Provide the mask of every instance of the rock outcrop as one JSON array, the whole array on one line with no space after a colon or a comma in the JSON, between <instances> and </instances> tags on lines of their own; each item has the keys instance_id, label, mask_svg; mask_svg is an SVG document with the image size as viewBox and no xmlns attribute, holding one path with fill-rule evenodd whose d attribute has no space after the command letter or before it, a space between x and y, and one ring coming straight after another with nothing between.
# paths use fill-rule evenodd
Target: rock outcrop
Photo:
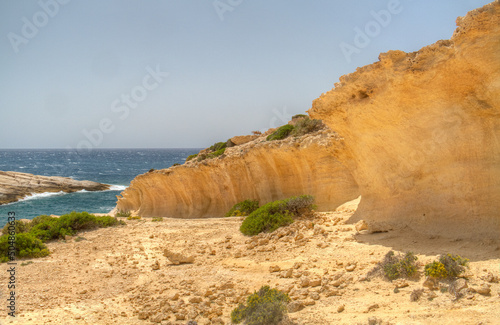
<instances>
[{"instance_id":1,"label":"rock outcrop","mask_svg":"<svg viewBox=\"0 0 500 325\"><path fill-rule=\"evenodd\" d=\"M335 156L335 151L342 150L343 142L336 134L326 129L300 137L292 137L277 141L266 141L266 134L240 146L227 148L223 156L198 162L194 160L184 165L147 173L136 177L118 199L116 210L133 212L144 217L200 218L221 217L235 204L246 199L259 200L261 204L296 195L308 194L315 196L318 209L323 211L334 209L341 204L359 196L358 188L350 173Z\"/></svg>"},{"instance_id":2,"label":"rock outcrop","mask_svg":"<svg viewBox=\"0 0 500 325\"><path fill-rule=\"evenodd\" d=\"M0 205L15 202L27 196L38 193L55 192L61 192L61 191L69 193L83 190L92 191L100 191L110 189L110 185L89 181L79 181L64 177L51 177L34 175L26 173L12 172L6 172L0 171Z\"/></svg>"},{"instance_id":3,"label":"rock outcrop","mask_svg":"<svg viewBox=\"0 0 500 325\"><path fill-rule=\"evenodd\" d=\"M341 77L335 88L314 101L309 113L314 118L321 119L345 139L345 149L339 157L350 169L362 195L361 203L355 216L368 222L373 230L385 230L397 227L409 227L420 232L456 237L483 236L499 238L500 232L500 2L496 1L457 19L458 27L450 40L440 41L415 52L390 51L380 55L379 62L360 68L354 73Z\"/></svg>"}]
</instances>

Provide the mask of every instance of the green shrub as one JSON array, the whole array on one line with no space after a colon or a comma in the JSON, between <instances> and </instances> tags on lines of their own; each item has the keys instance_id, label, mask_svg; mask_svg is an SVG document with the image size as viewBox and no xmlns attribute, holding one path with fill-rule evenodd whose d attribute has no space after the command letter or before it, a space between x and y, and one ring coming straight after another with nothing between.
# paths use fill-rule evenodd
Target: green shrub
<instances>
[{"instance_id":1,"label":"green shrub","mask_svg":"<svg viewBox=\"0 0 500 325\"><path fill-rule=\"evenodd\" d=\"M131 212L129 211L125 211L127 212L119 210L115 215L117 217L122 217L127 218L131 216Z\"/></svg>"},{"instance_id":2,"label":"green shrub","mask_svg":"<svg viewBox=\"0 0 500 325\"><path fill-rule=\"evenodd\" d=\"M267 141L281 140L289 136L292 131L294 130L294 126L289 124L282 126L279 128L273 133L267 137Z\"/></svg>"},{"instance_id":3,"label":"green shrub","mask_svg":"<svg viewBox=\"0 0 500 325\"><path fill-rule=\"evenodd\" d=\"M18 258L34 258L48 256L50 253L44 243L33 235L29 233L20 233L15 236L15 256ZM0 262L7 262L9 259L8 251L9 247L9 235L4 235L0 237Z\"/></svg>"},{"instance_id":4,"label":"green shrub","mask_svg":"<svg viewBox=\"0 0 500 325\"><path fill-rule=\"evenodd\" d=\"M426 265L425 266L425 274L432 277L441 278L455 277L461 274L468 266L468 259L462 257L458 255L447 254L439 256L439 261L434 261Z\"/></svg>"},{"instance_id":5,"label":"green shrub","mask_svg":"<svg viewBox=\"0 0 500 325\"><path fill-rule=\"evenodd\" d=\"M208 154L208 158L215 158L220 156L225 153L226 148L225 147L215 151Z\"/></svg>"},{"instance_id":6,"label":"green shrub","mask_svg":"<svg viewBox=\"0 0 500 325\"><path fill-rule=\"evenodd\" d=\"M210 151L214 152L218 151L222 149L225 149L227 146L227 142L219 142L217 143L216 143L209 148L210 150Z\"/></svg>"},{"instance_id":7,"label":"green shrub","mask_svg":"<svg viewBox=\"0 0 500 325\"><path fill-rule=\"evenodd\" d=\"M20 258L31 257L33 258L46 256L50 253L43 242L56 239L62 239L67 235L73 235L80 231L119 225L125 223L109 216L105 216L97 217L86 212L76 213L78 212L72 212L58 218L45 215L38 216L26 224L24 228L19 227L24 231L16 234L15 239L16 255ZM0 261L3 262L7 261L8 256L8 235L3 235L0 239Z\"/></svg>"},{"instance_id":8,"label":"green shrub","mask_svg":"<svg viewBox=\"0 0 500 325\"><path fill-rule=\"evenodd\" d=\"M197 158L198 154L192 154L194 155L190 155L186 158L186 162L191 160Z\"/></svg>"},{"instance_id":9,"label":"green shrub","mask_svg":"<svg viewBox=\"0 0 500 325\"><path fill-rule=\"evenodd\" d=\"M127 217L127 220L139 220L143 219L139 216L131 216Z\"/></svg>"},{"instance_id":10,"label":"green shrub","mask_svg":"<svg viewBox=\"0 0 500 325\"><path fill-rule=\"evenodd\" d=\"M292 121L293 119L302 118L308 118L308 115L302 114L297 114L293 116L292 117Z\"/></svg>"},{"instance_id":11,"label":"green shrub","mask_svg":"<svg viewBox=\"0 0 500 325\"><path fill-rule=\"evenodd\" d=\"M280 200L268 203L259 208L253 212L245 219L240 227L241 232L246 235L256 235L262 232L271 232L283 226L293 223L293 217L299 216L305 210L312 210L314 198L308 195L302 195L304 196L292 197L284 200Z\"/></svg>"},{"instance_id":12,"label":"green shrub","mask_svg":"<svg viewBox=\"0 0 500 325\"><path fill-rule=\"evenodd\" d=\"M408 278L413 276L417 274L417 267L416 262L418 258L411 252L408 252L404 255L400 255L396 256L394 251L389 251L385 256L382 262L378 264L377 268L381 269L386 277L390 280L394 280L401 277Z\"/></svg>"},{"instance_id":13,"label":"green shrub","mask_svg":"<svg viewBox=\"0 0 500 325\"><path fill-rule=\"evenodd\" d=\"M51 220L54 218L48 215L40 215L31 220L31 221L29 224L30 229L35 226L39 224L48 221L46 220Z\"/></svg>"},{"instance_id":14,"label":"green shrub","mask_svg":"<svg viewBox=\"0 0 500 325\"><path fill-rule=\"evenodd\" d=\"M286 209L293 213L296 216L300 215L303 212L309 211L317 207L313 204L314 202L314 197L310 195L302 195L300 196L296 196L285 200L286 202Z\"/></svg>"},{"instance_id":15,"label":"green shrub","mask_svg":"<svg viewBox=\"0 0 500 325\"><path fill-rule=\"evenodd\" d=\"M296 136L300 136L320 130L325 127L325 126L321 120L313 119L311 119L308 117L305 118L300 120L296 122L295 126L292 132L292 135Z\"/></svg>"},{"instance_id":16,"label":"green shrub","mask_svg":"<svg viewBox=\"0 0 500 325\"><path fill-rule=\"evenodd\" d=\"M14 223L13 227L16 234L24 232L27 232L29 229L29 222L24 222L19 220L15 220ZM9 232L9 227L13 228L12 227L8 222L4 227L2 230L2 235L7 235Z\"/></svg>"},{"instance_id":17,"label":"green shrub","mask_svg":"<svg viewBox=\"0 0 500 325\"><path fill-rule=\"evenodd\" d=\"M108 216L97 217L86 212L81 212L79 213L74 211L69 214L64 215L58 218L53 217L45 218L43 222L38 223L30 229L30 234L43 241L58 239L63 239L67 235L71 236L82 230L90 230L124 224L122 221L119 221L115 218Z\"/></svg>"},{"instance_id":18,"label":"green shrub","mask_svg":"<svg viewBox=\"0 0 500 325\"><path fill-rule=\"evenodd\" d=\"M258 292L256 292L248 297L246 305L241 304L231 312L231 323L238 324L243 321L249 325L258 325L277 324L282 321L287 312L286 306L290 299L287 294L276 289L272 289L268 286L262 286Z\"/></svg>"},{"instance_id":19,"label":"green shrub","mask_svg":"<svg viewBox=\"0 0 500 325\"><path fill-rule=\"evenodd\" d=\"M226 213L225 217L238 216L247 216L259 208L259 202L256 200L245 200L236 204Z\"/></svg>"}]
</instances>

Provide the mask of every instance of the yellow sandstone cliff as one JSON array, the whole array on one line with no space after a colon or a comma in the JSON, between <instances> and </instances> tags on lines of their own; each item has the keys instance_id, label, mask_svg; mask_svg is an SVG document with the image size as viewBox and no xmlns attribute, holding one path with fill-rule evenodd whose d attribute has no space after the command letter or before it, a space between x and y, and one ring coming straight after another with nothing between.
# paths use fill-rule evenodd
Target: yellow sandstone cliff
<instances>
[{"instance_id":1,"label":"yellow sandstone cliff","mask_svg":"<svg viewBox=\"0 0 500 325\"><path fill-rule=\"evenodd\" d=\"M441 41L413 53L391 51L380 55L379 62L360 68L354 73L342 77L332 90L314 101L308 114L321 120L345 138L346 149L340 159L348 164L361 191L362 199L356 215L370 222L373 230L385 230L397 227L409 227L421 232L457 237L484 235L497 238L500 234L500 1L495 2L468 13L466 17L457 19L458 26L451 40Z\"/></svg>"},{"instance_id":2,"label":"yellow sandstone cliff","mask_svg":"<svg viewBox=\"0 0 500 325\"><path fill-rule=\"evenodd\" d=\"M500 5L498 0L457 19L458 27L450 40L441 41L412 53L393 51L381 54L378 62L358 69L354 73L341 77L335 88L314 101L309 113L311 117L320 119L338 133L325 130L302 137L269 142L262 136L242 145L227 149L225 155L199 163L192 163L138 176L118 200L117 209L134 212L142 216L161 216L183 218L220 217L234 204L245 199L257 199L262 203L295 195L306 194L315 195L320 211L331 209L362 194L361 202L352 222L364 219L372 231L409 228L420 232L451 237L481 236L498 238L500 231Z\"/></svg>"},{"instance_id":3,"label":"yellow sandstone cliff","mask_svg":"<svg viewBox=\"0 0 500 325\"><path fill-rule=\"evenodd\" d=\"M201 162L190 162L184 165L147 173L136 177L118 199L117 210L132 211L141 216L152 217L199 218L222 217L235 204L246 199L257 199L262 204L279 199L297 195L307 194L315 196L318 209L325 211L334 209L341 204L359 196L359 191L350 173L335 157L334 152L342 148L343 142L337 135L327 130L323 130L297 138L293 137L277 141L265 141L265 135L243 145L225 149L225 154L218 158L208 159Z\"/></svg>"}]
</instances>

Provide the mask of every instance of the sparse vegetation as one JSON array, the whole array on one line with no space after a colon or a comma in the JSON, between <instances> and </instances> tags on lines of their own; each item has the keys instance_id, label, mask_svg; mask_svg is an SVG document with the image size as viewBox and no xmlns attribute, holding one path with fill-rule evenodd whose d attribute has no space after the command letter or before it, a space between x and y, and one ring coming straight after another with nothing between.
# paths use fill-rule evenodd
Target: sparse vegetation
<instances>
[{"instance_id":1,"label":"sparse vegetation","mask_svg":"<svg viewBox=\"0 0 500 325\"><path fill-rule=\"evenodd\" d=\"M21 224L16 222L15 227L16 231L15 238L15 255L19 258L34 258L46 256L50 254L44 242L59 239L64 239L65 237L74 235L80 231L114 226L123 224L125 223L113 217L107 216L97 217L86 212L72 212L58 218L45 215L39 215L29 222ZM12 234L8 234L8 223L1 232L6 233L0 237L0 262L6 262L9 258L8 254L9 240L13 242Z\"/></svg>"},{"instance_id":2,"label":"sparse vegetation","mask_svg":"<svg viewBox=\"0 0 500 325\"><path fill-rule=\"evenodd\" d=\"M15 235L15 256L18 258L35 258L48 256L50 253L44 243L40 239L36 238L33 234L27 233L20 233ZM0 262L5 262L9 261L9 238L14 236L4 235L0 237Z\"/></svg>"},{"instance_id":3,"label":"sparse vegetation","mask_svg":"<svg viewBox=\"0 0 500 325\"><path fill-rule=\"evenodd\" d=\"M278 324L285 316L287 312L286 306L290 299L287 294L276 289L272 289L268 286L263 286L256 292L248 297L247 300L246 305L241 304L231 312L231 323L238 324L244 321L245 324L252 325L257 325Z\"/></svg>"},{"instance_id":4,"label":"sparse vegetation","mask_svg":"<svg viewBox=\"0 0 500 325\"><path fill-rule=\"evenodd\" d=\"M296 136L300 136L320 130L325 127L325 126L321 120L313 119L308 118L310 117L305 117L305 118L298 120L295 125L292 135Z\"/></svg>"},{"instance_id":5,"label":"sparse vegetation","mask_svg":"<svg viewBox=\"0 0 500 325\"><path fill-rule=\"evenodd\" d=\"M172 166L172 167L176 166L180 166L182 164L178 163L174 163Z\"/></svg>"},{"instance_id":6,"label":"sparse vegetation","mask_svg":"<svg viewBox=\"0 0 500 325\"><path fill-rule=\"evenodd\" d=\"M33 261L26 261L28 262L24 262L19 265L24 266L31 264L33 264Z\"/></svg>"},{"instance_id":7,"label":"sparse vegetation","mask_svg":"<svg viewBox=\"0 0 500 325\"><path fill-rule=\"evenodd\" d=\"M14 224L15 234L29 231L29 224L28 222L24 222L19 220L15 220L15 226ZM2 230L2 235L7 235L9 231L9 223L7 223Z\"/></svg>"},{"instance_id":8,"label":"sparse vegetation","mask_svg":"<svg viewBox=\"0 0 500 325\"><path fill-rule=\"evenodd\" d=\"M314 197L307 195L292 197L284 200L280 200L268 203L259 208L250 214L243 222L240 228L240 230L243 234L252 236L264 232L272 232L280 227L288 225L294 222L294 218L305 212L310 212L314 207Z\"/></svg>"},{"instance_id":9,"label":"sparse vegetation","mask_svg":"<svg viewBox=\"0 0 500 325\"><path fill-rule=\"evenodd\" d=\"M462 257L458 255L447 254L440 256L438 261L434 261L426 265L425 266L425 275L437 278L445 278L456 277L465 271L468 266L468 259Z\"/></svg>"},{"instance_id":10,"label":"sparse vegetation","mask_svg":"<svg viewBox=\"0 0 500 325\"><path fill-rule=\"evenodd\" d=\"M260 135L263 133L260 131L252 131L251 133L254 135Z\"/></svg>"},{"instance_id":11,"label":"sparse vegetation","mask_svg":"<svg viewBox=\"0 0 500 325\"><path fill-rule=\"evenodd\" d=\"M304 118L308 118L308 116L304 114L297 114L293 116L292 117L292 121L293 119Z\"/></svg>"},{"instance_id":12,"label":"sparse vegetation","mask_svg":"<svg viewBox=\"0 0 500 325\"><path fill-rule=\"evenodd\" d=\"M152 217L152 222L162 222L163 220L163 218L161 217L154 217L153 219Z\"/></svg>"},{"instance_id":13,"label":"sparse vegetation","mask_svg":"<svg viewBox=\"0 0 500 325\"><path fill-rule=\"evenodd\" d=\"M259 208L259 202L256 200L245 200L236 204L226 213L225 217L238 216L247 216Z\"/></svg>"},{"instance_id":14,"label":"sparse vegetation","mask_svg":"<svg viewBox=\"0 0 500 325\"><path fill-rule=\"evenodd\" d=\"M141 217L139 216L131 216L127 217L127 220L141 220Z\"/></svg>"},{"instance_id":15,"label":"sparse vegetation","mask_svg":"<svg viewBox=\"0 0 500 325\"><path fill-rule=\"evenodd\" d=\"M127 218L131 216L131 212L129 211L125 211L127 212L119 210L116 214L115 217L122 217Z\"/></svg>"},{"instance_id":16,"label":"sparse vegetation","mask_svg":"<svg viewBox=\"0 0 500 325\"><path fill-rule=\"evenodd\" d=\"M115 218L108 216L97 217L86 212L72 212L58 218L54 217L44 218L44 220L32 227L28 232L44 242L49 240L62 239L66 236L71 236L82 230L90 230L124 224L123 221L120 221Z\"/></svg>"},{"instance_id":17,"label":"sparse vegetation","mask_svg":"<svg viewBox=\"0 0 500 325\"><path fill-rule=\"evenodd\" d=\"M282 126L279 128L273 133L267 137L267 141L270 141L281 140L289 136L292 131L294 130L294 126L289 124Z\"/></svg>"},{"instance_id":18,"label":"sparse vegetation","mask_svg":"<svg viewBox=\"0 0 500 325\"><path fill-rule=\"evenodd\" d=\"M198 154L192 154L194 155L190 155L186 158L186 162L194 159L197 158Z\"/></svg>"},{"instance_id":19,"label":"sparse vegetation","mask_svg":"<svg viewBox=\"0 0 500 325\"><path fill-rule=\"evenodd\" d=\"M209 148L211 152L215 152L221 150L221 149L225 149L227 146L227 142L220 142L216 143Z\"/></svg>"},{"instance_id":20,"label":"sparse vegetation","mask_svg":"<svg viewBox=\"0 0 500 325\"><path fill-rule=\"evenodd\" d=\"M154 172L156 169L153 168L149 170L148 173Z\"/></svg>"},{"instance_id":21,"label":"sparse vegetation","mask_svg":"<svg viewBox=\"0 0 500 325\"><path fill-rule=\"evenodd\" d=\"M417 267L416 262L418 258L411 252L407 252L407 253L403 255L401 254L397 255L392 250L387 253L382 261L378 263L374 270L370 271L370 275L382 273L386 278L390 280L394 280L400 278L409 278L415 276L417 273Z\"/></svg>"},{"instance_id":22,"label":"sparse vegetation","mask_svg":"<svg viewBox=\"0 0 500 325\"><path fill-rule=\"evenodd\" d=\"M299 118L295 124L295 125L288 124L280 127L272 134L267 137L267 141L280 140L284 139L291 135L296 136L300 136L320 130L325 127L325 126L321 120L314 119L310 119L308 116L299 114L300 115L296 115L291 119Z\"/></svg>"}]
</instances>

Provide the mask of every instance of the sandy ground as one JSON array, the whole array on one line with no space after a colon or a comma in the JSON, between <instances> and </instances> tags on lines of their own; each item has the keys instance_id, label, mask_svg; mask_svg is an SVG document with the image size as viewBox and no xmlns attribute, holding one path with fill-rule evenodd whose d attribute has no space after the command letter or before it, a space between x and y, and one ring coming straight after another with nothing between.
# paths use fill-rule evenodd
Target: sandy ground
<instances>
[{"instance_id":1,"label":"sandy ground","mask_svg":"<svg viewBox=\"0 0 500 325\"><path fill-rule=\"evenodd\" d=\"M318 213L272 233L251 238L244 236L238 231L242 218L181 220L169 218L159 222L148 220L127 220L127 225L82 233L68 240L47 244L52 254L48 258L19 261L16 267L17 318L7 316L6 303L8 275L5 263L0 277L2 298L1 324L184 324L193 319L200 324L230 324L230 311L250 293L266 284L287 291L300 310L288 314L296 324L500 324L500 286L496 281L500 271L500 247L498 242L486 241L468 242L396 232L369 234L358 233L354 225L345 224L355 210L357 202L351 202L330 213ZM466 275L468 289L463 290L464 295L459 299L449 292L449 284L442 281L434 291L424 286L425 276L412 280L390 282L380 277L367 277L367 273L392 249L401 252L414 251L422 265L432 261L440 253L456 253L470 259L470 268ZM194 258L194 263L175 265L163 255L165 249ZM411 292L424 288L419 300L411 301ZM492 290L487 295L481 288Z\"/></svg>"}]
</instances>

